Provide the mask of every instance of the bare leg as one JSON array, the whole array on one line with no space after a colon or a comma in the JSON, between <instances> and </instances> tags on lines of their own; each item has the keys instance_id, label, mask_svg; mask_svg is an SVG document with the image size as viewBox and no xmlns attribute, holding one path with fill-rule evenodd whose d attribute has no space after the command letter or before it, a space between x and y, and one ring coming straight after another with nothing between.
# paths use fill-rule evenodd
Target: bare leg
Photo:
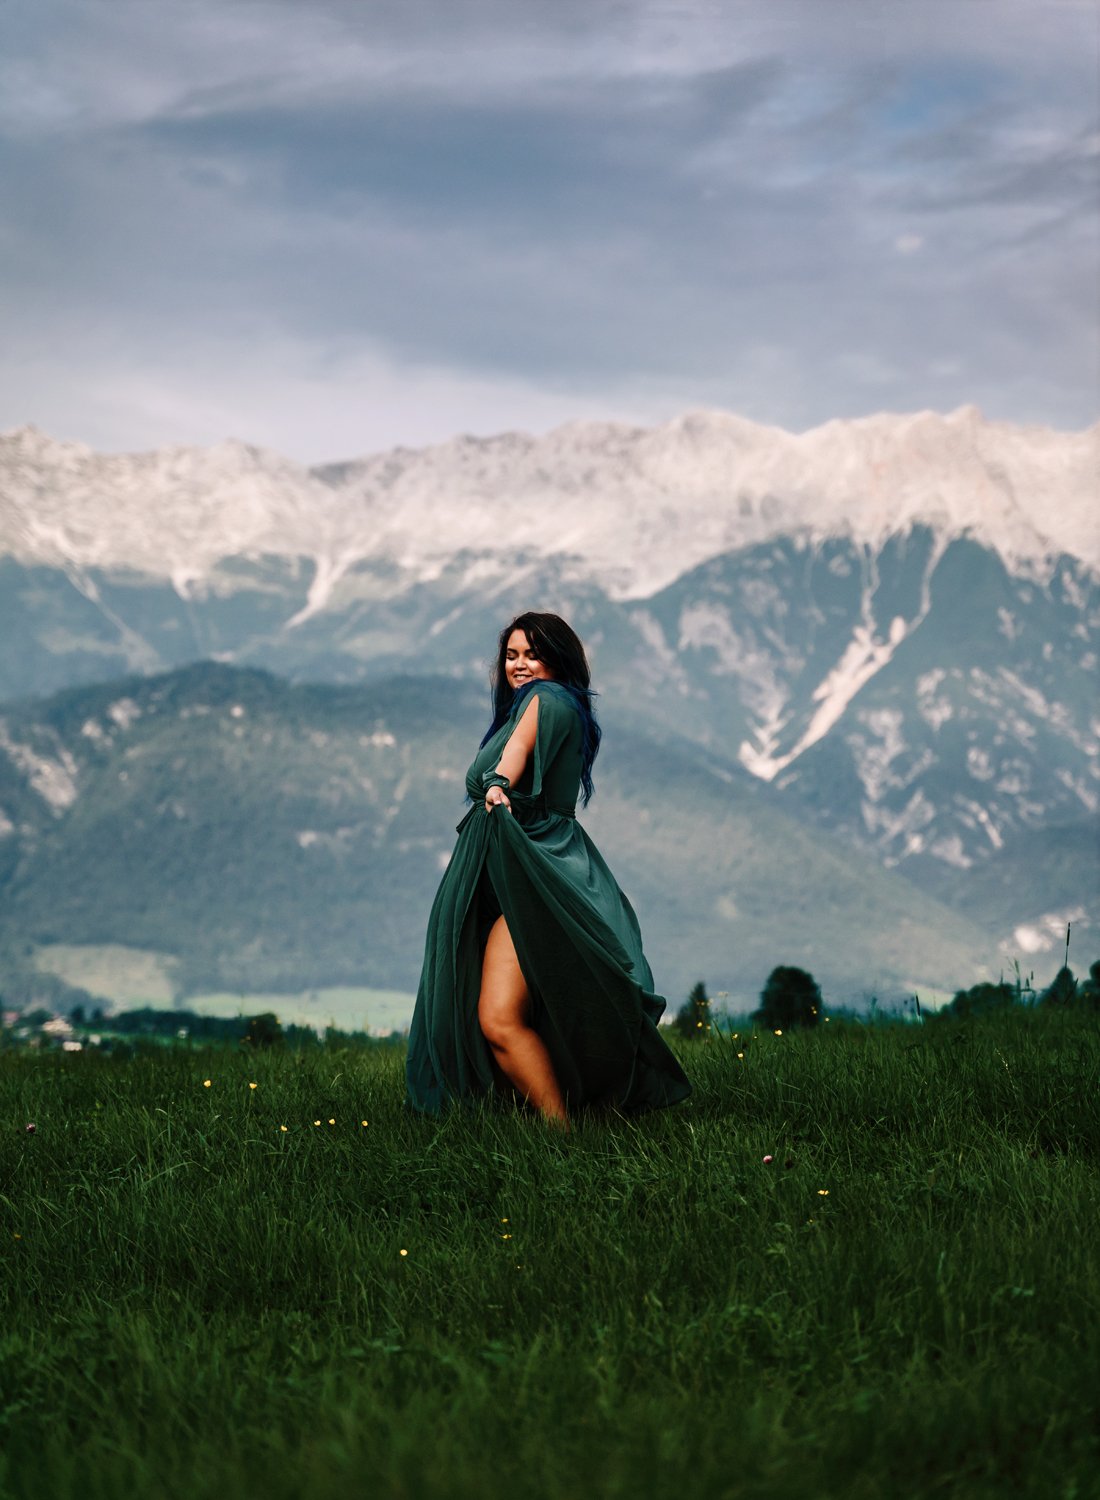
<instances>
[{"instance_id":1,"label":"bare leg","mask_svg":"<svg viewBox=\"0 0 1100 1500\"><path fill-rule=\"evenodd\" d=\"M489 935L484 954L478 1014L481 1028L504 1074L522 1095L549 1120L568 1126L568 1115L550 1057L542 1040L528 1024L530 997L504 916L495 921Z\"/></svg>"}]
</instances>

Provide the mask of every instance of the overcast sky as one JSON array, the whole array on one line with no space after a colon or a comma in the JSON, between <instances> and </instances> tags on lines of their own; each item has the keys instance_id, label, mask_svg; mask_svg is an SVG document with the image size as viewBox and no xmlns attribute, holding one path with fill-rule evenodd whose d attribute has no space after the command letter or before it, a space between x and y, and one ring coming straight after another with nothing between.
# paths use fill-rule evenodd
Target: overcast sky
<instances>
[{"instance_id":1,"label":"overcast sky","mask_svg":"<svg viewBox=\"0 0 1100 1500\"><path fill-rule=\"evenodd\" d=\"M55 435L118 450L237 437L313 461L515 427L537 432L578 416L653 422L694 407L718 407L798 431L833 417L978 404L990 416L1078 429L1099 415L1098 5L1092 0L714 0L2 0L0 17L0 429L32 422Z\"/></svg>"}]
</instances>

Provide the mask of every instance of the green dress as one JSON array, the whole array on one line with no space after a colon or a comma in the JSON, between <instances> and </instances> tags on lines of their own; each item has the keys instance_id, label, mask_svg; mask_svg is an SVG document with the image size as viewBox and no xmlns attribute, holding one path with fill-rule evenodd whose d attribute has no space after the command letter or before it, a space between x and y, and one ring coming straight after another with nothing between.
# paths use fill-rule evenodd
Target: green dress
<instances>
[{"instance_id":1,"label":"green dress","mask_svg":"<svg viewBox=\"0 0 1100 1500\"><path fill-rule=\"evenodd\" d=\"M546 1045L569 1109L596 1104L630 1112L670 1105L688 1096L692 1086L656 1027L667 1002L655 993L634 910L575 816L582 764L582 723L570 693L557 682L539 681L519 698L508 721L482 746L466 774L466 786L473 805L458 827L458 840L430 912L422 973L410 1032L406 1073L409 1104L419 1111L438 1114L449 1102L474 1099L494 1092L494 1062L478 1021L482 958L489 929L504 914L532 1000L530 1022ZM483 774L493 771L531 693L539 697L536 745L522 776L508 794L512 808L485 812Z\"/></svg>"}]
</instances>

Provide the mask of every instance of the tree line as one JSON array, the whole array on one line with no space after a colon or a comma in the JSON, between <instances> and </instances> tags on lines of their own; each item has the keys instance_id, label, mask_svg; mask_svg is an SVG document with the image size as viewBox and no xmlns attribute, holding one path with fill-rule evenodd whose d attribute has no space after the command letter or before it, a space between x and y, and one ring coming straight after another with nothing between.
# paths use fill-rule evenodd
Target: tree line
<instances>
[{"instance_id":1,"label":"tree line","mask_svg":"<svg viewBox=\"0 0 1100 1500\"><path fill-rule=\"evenodd\" d=\"M1037 991L1017 973L1015 982L982 983L956 992L949 1004L928 1014L937 1017L974 1017L1021 1004L1092 1011L1100 1017L1100 960L1091 964L1087 978L1079 982L1066 963L1045 990ZM760 1002L751 1019L764 1027L777 1031L815 1028L823 1019L823 1003L820 989L810 973L793 965L773 968L760 995ZM672 1021L677 1032L688 1040L704 1040L713 1030L712 1002L703 980L696 983ZM914 996L915 1015L923 1019L918 997Z\"/></svg>"}]
</instances>

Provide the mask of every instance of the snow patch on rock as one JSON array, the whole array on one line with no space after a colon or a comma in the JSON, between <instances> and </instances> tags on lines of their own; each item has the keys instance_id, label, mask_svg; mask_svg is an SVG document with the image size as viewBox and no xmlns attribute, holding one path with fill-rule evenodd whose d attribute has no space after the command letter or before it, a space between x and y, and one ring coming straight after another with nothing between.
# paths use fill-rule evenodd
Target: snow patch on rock
<instances>
[{"instance_id":1,"label":"snow patch on rock","mask_svg":"<svg viewBox=\"0 0 1100 1500\"><path fill-rule=\"evenodd\" d=\"M775 739L767 741L758 732L757 745L745 741L739 748L739 760L753 773L769 781L823 738L841 718L862 687L888 663L910 632L922 623L930 606L928 579L935 557L927 565L921 609L911 626L902 616L893 616L882 640L874 618L874 598L880 583L875 556L868 549L862 559L861 619L840 658L811 694L811 701L818 705L802 735L791 750L781 755L774 754Z\"/></svg>"},{"instance_id":2,"label":"snow patch on rock","mask_svg":"<svg viewBox=\"0 0 1100 1500\"><path fill-rule=\"evenodd\" d=\"M118 727L124 731L129 729L132 724L141 716L143 711L139 704L129 697L124 697L109 705L107 709L107 714Z\"/></svg>"},{"instance_id":3,"label":"snow patch on rock","mask_svg":"<svg viewBox=\"0 0 1100 1500\"><path fill-rule=\"evenodd\" d=\"M15 741L9 733L5 722L0 719L0 751L4 751L15 766L26 778L31 787L58 816L76 801L78 793L76 785L78 770L75 760L64 746L58 745L56 760L41 754L29 745Z\"/></svg>"}]
</instances>

